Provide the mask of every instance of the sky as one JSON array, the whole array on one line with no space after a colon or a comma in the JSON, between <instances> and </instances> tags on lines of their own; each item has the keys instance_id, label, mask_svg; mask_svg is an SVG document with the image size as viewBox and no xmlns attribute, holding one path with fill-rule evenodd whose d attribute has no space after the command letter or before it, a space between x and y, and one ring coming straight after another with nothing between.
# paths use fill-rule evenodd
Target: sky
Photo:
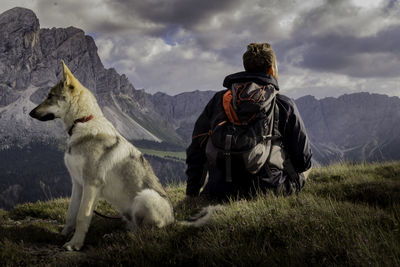
<instances>
[{"instance_id":1,"label":"sky","mask_svg":"<svg viewBox=\"0 0 400 267\"><path fill-rule=\"evenodd\" d=\"M106 68L115 68L118 73L127 75L136 89L144 89L149 93L164 92L171 95L194 90L221 90L224 76L243 70L242 57L248 44L254 42L270 42L277 54L279 73L280 92L294 98L311 95L321 98L363 91L400 97L400 0L245 0L109 0L1 0L0 13L16 6L30 8L36 13L42 28L74 26L83 30L95 39L100 57Z\"/></svg>"}]
</instances>

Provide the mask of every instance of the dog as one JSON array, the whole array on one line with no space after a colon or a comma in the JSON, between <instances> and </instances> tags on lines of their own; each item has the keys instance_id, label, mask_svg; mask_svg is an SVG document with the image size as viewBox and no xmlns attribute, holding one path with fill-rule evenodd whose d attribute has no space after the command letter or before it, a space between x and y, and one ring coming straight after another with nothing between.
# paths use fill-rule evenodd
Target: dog
<instances>
[{"instance_id":1,"label":"dog","mask_svg":"<svg viewBox=\"0 0 400 267\"><path fill-rule=\"evenodd\" d=\"M64 160L72 180L72 194L66 217L66 223L61 234L68 237L74 230L73 236L63 247L68 250L80 250L84 244L85 236L88 230L96 203L100 197L112 204L118 211L131 229L143 226L150 226L163 227L175 222L172 204L154 172L140 151L124 138L103 115L94 95L77 80L62 60L63 77L50 91L47 98L29 113L31 117L43 121L61 119L69 136ZM209 216L201 216L195 221L180 222L185 225L201 226ZM203 215L210 213L203 210Z\"/></svg>"}]
</instances>

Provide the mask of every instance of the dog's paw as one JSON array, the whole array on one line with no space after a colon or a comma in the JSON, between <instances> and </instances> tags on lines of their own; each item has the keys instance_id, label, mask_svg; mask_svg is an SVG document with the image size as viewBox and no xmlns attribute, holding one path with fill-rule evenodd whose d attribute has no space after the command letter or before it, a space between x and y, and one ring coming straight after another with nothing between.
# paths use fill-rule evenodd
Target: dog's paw
<instances>
[{"instance_id":1,"label":"dog's paw","mask_svg":"<svg viewBox=\"0 0 400 267\"><path fill-rule=\"evenodd\" d=\"M83 242L73 242L72 240L68 242L63 245L63 248L67 250L68 251L77 251L81 250L82 246L83 246Z\"/></svg>"}]
</instances>

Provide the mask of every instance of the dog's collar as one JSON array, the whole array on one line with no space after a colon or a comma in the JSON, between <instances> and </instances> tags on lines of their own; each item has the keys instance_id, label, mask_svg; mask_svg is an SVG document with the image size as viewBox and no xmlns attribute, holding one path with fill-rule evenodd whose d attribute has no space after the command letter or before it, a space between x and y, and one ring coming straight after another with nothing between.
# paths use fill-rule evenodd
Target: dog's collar
<instances>
[{"instance_id":1,"label":"dog's collar","mask_svg":"<svg viewBox=\"0 0 400 267\"><path fill-rule=\"evenodd\" d=\"M77 123L83 123L87 122L95 117L93 115L89 115L91 116L81 118L74 121L73 125L72 125L68 131L69 136L73 135L72 134L72 131L76 124Z\"/></svg>"}]
</instances>

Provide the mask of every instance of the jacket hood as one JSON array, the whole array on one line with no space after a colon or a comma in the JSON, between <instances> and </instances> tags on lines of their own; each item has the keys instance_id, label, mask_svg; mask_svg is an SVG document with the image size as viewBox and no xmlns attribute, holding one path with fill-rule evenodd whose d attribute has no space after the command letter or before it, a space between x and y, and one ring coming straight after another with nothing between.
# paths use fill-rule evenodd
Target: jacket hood
<instances>
[{"instance_id":1,"label":"jacket hood","mask_svg":"<svg viewBox=\"0 0 400 267\"><path fill-rule=\"evenodd\" d=\"M252 82L256 83L260 85L266 85L270 84L274 85L275 89L279 92L279 88L278 83L274 77L268 74L262 73L252 73L244 71L243 71L226 76L223 82L223 86L227 88L229 88L235 83Z\"/></svg>"}]
</instances>

